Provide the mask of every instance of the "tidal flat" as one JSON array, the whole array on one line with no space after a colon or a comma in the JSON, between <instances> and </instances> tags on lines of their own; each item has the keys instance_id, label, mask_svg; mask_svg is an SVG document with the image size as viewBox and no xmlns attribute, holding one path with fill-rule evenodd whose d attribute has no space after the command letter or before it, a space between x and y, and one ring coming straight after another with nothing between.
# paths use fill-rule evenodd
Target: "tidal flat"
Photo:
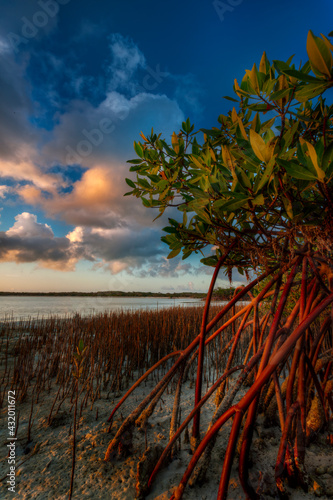
<instances>
[{"instance_id":1,"label":"tidal flat","mask_svg":"<svg viewBox=\"0 0 333 500\"><path fill-rule=\"evenodd\" d=\"M15 477L16 495L21 499L68 498L72 463L74 407L76 388L73 375L74 355L81 339L87 348L78 385L78 413L76 435L76 460L73 498L129 500L140 498L168 500L182 477L192 453L184 432L172 457L159 472L150 492L138 493L140 486L147 479L141 475L139 463L155 449L161 450L168 443L170 423L178 380L171 383L160 398L154 412L143 427L138 426L118 454L109 463L103 460L109 443L126 418L156 385L172 364L172 359L166 360L133 391L116 414L109 430L108 417L127 389L153 365L171 352L185 349L200 331L203 307L183 307L151 311L116 312L85 317L77 314L69 318L50 318L41 320L9 321L1 325L0 341L1 417L1 451L0 471L2 498L13 498L12 492L8 491L7 476L9 471L8 456L8 393L15 390ZM265 424L264 417L259 416L255 432L251 461L250 477L257 486L261 498L274 498L274 468L281 432L278 426ZM333 429L331 425L322 431L306 451L306 465L314 487L308 492L287 488L292 500L333 496L333 449L327 438ZM216 499L221 469L231 425L227 425L216 442L205 483L186 489L183 499ZM223 373L234 332L232 326L207 346L204 367L204 391L208 390ZM193 408L196 371L195 357L182 386L180 421L184 420ZM216 408L214 394L203 407L201 424L203 432L207 429ZM231 500L244 498L235 466L232 471L228 497ZM252 332L245 332L234 362L243 359ZM221 307L212 304L210 315L214 316Z\"/></svg>"}]
</instances>

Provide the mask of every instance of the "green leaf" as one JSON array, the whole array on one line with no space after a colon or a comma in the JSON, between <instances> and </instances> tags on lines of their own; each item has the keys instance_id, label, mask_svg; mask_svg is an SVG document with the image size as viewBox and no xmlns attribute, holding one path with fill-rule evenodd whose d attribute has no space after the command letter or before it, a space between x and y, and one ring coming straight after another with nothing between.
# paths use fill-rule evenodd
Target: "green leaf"
<instances>
[{"instance_id":1,"label":"green leaf","mask_svg":"<svg viewBox=\"0 0 333 500\"><path fill-rule=\"evenodd\" d=\"M333 142L331 142L331 143L325 151L323 155L322 162L322 169L326 172L330 164L332 163L333 159Z\"/></svg>"},{"instance_id":2,"label":"green leaf","mask_svg":"<svg viewBox=\"0 0 333 500\"><path fill-rule=\"evenodd\" d=\"M288 70L289 69L289 65L286 62L277 60L273 60L274 67L278 70L279 74L280 73L284 72L284 70Z\"/></svg>"},{"instance_id":3,"label":"green leaf","mask_svg":"<svg viewBox=\"0 0 333 500\"><path fill-rule=\"evenodd\" d=\"M207 266L216 267L218 260L216 256L209 256L211 257L207 257L200 260L200 262Z\"/></svg>"},{"instance_id":4,"label":"green leaf","mask_svg":"<svg viewBox=\"0 0 333 500\"><path fill-rule=\"evenodd\" d=\"M270 101L272 101L277 100L289 95L292 91L291 87L286 89L282 89L277 91L273 93L269 96Z\"/></svg>"},{"instance_id":5,"label":"green leaf","mask_svg":"<svg viewBox=\"0 0 333 500\"><path fill-rule=\"evenodd\" d=\"M182 260L185 260L186 259L193 253L192 250L185 250L184 248L183 253Z\"/></svg>"},{"instance_id":6,"label":"green leaf","mask_svg":"<svg viewBox=\"0 0 333 500\"><path fill-rule=\"evenodd\" d=\"M319 84L319 83L313 84L315 83L306 85L296 92L296 99L300 102L305 102L321 94L328 88L328 84L326 83Z\"/></svg>"},{"instance_id":7,"label":"green leaf","mask_svg":"<svg viewBox=\"0 0 333 500\"><path fill-rule=\"evenodd\" d=\"M294 77L303 82L314 83L322 83L322 80L319 79L307 74L297 70L291 70L289 69L282 72L288 76L290 76Z\"/></svg>"},{"instance_id":8,"label":"green leaf","mask_svg":"<svg viewBox=\"0 0 333 500\"><path fill-rule=\"evenodd\" d=\"M133 160L129 160L126 162L132 164L136 165L144 163L143 162L143 160L141 159L135 159Z\"/></svg>"},{"instance_id":9,"label":"green leaf","mask_svg":"<svg viewBox=\"0 0 333 500\"><path fill-rule=\"evenodd\" d=\"M180 253L181 249L182 248L177 248L179 249L172 250L167 257L169 259L171 259L175 257Z\"/></svg>"},{"instance_id":10,"label":"green leaf","mask_svg":"<svg viewBox=\"0 0 333 500\"><path fill-rule=\"evenodd\" d=\"M260 111L258 112L267 111L267 104L252 104L248 106L248 108L254 111Z\"/></svg>"},{"instance_id":11,"label":"green leaf","mask_svg":"<svg viewBox=\"0 0 333 500\"><path fill-rule=\"evenodd\" d=\"M147 180L142 178L138 178L137 182L138 184L138 185L147 190L150 190L151 187Z\"/></svg>"},{"instance_id":12,"label":"green leaf","mask_svg":"<svg viewBox=\"0 0 333 500\"><path fill-rule=\"evenodd\" d=\"M139 165L132 165L129 170L132 172L138 171L142 170L142 166L141 164Z\"/></svg>"},{"instance_id":13,"label":"green leaf","mask_svg":"<svg viewBox=\"0 0 333 500\"><path fill-rule=\"evenodd\" d=\"M127 178L125 178L126 183L131 187L134 188L136 187L133 181Z\"/></svg>"},{"instance_id":14,"label":"green leaf","mask_svg":"<svg viewBox=\"0 0 333 500\"><path fill-rule=\"evenodd\" d=\"M239 100L238 100L228 96L223 96L224 99L234 102L237 102L238 104Z\"/></svg>"},{"instance_id":15,"label":"green leaf","mask_svg":"<svg viewBox=\"0 0 333 500\"><path fill-rule=\"evenodd\" d=\"M316 176L304 167L304 166L297 163L293 161L286 161L278 158L277 163L285 168L287 174L294 178L304 180L317 180Z\"/></svg>"},{"instance_id":16,"label":"green leaf","mask_svg":"<svg viewBox=\"0 0 333 500\"><path fill-rule=\"evenodd\" d=\"M144 206L149 207L151 206L151 203L146 198L142 197L141 198L142 202Z\"/></svg>"},{"instance_id":17,"label":"green leaf","mask_svg":"<svg viewBox=\"0 0 333 500\"><path fill-rule=\"evenodd\" d=\"M248 197L247 197L240 200L230 200L226 202L221 203L221 200L218 200L218 201L214 203L214 208L218 208L221 212L227 211L225 212L232 212L239 209L246 205L249 199Z\"/></svg>"},{"instance_id":18,"label":"green leaf","mask_svg":"<svg viewBox=\"0 0 333 500\"><path fill-rule=\"evenodd\" d=\"M160 141L163 146L163 147L167 153L171 156L174 156L174 152L164 140L162 140Z\"/></svg>"},{"instance_id":19,"label":"green leaf","mask_svg":"<svg viewBox=\"0 0 333 500\"><path fill-rule=\"evenodd\" d=\"M175 234L177 231L175 227L171 227L167 226L167 227L162 228L162 231L172 234Z\"/></svg>"},{"instance_id":20,"label":"green leaf","mask_svg":"<svg viewBox=\"0 0 333 500\"><path fill-rule=\"evenodd\" d=\"M250 189L252 188L252 184L250 180L246 174L243 170L236 166L235 168L235 172L238 180L242 185L245 189Z\"/></svg>"},{"instance_id":21,"label":"green leaf","mask_svg":"<svg viewBox=\"0 0 333 500\"><path fill-rule=\"evenodd\" d=\"M143 149L140 143L138 143L134 141L134 148L138 156L142 158L143 156Z\"/></svg>"}]
</instances>

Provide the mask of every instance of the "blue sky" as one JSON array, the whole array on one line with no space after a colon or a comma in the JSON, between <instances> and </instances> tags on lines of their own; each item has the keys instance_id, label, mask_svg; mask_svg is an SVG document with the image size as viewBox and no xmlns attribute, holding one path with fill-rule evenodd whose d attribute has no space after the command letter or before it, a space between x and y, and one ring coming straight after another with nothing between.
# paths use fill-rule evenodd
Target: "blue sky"
<instances>
[{"instance_id":1,"label":"blue sky","mask_svg":"<svg viewBox=\"0 0 333 500\"><path fill-rule=\"evenodd\" d=\"M159 241L167 218L153 222L154 212L141 206L137 199L122 196L127 190L124 178L130 176L126 160L134 158L133 141L138 140L140 131L148 133L152 127L167 139L188 116L197 128L215 126L218 115L227 112L231 104L223 96L232 94L233 78L241 79L246 69L259 62L264 49L270 60L284 60L294 53L296 62L306 60L306 38L309 28L317 35L332 32L333 6L331 0L265 2L260 0L186 1L153 2L149 0L116 2L76 0L0 0L0 254L1 290L30 291L108 290L185 291L207 291L212 269L202 267L199 256L183 261L177 258L167 261L168 248ZM228 284L222 275L217 285ZM235 273L234 278L236 285L242 278Z\"/></svg>"}]
</instances>

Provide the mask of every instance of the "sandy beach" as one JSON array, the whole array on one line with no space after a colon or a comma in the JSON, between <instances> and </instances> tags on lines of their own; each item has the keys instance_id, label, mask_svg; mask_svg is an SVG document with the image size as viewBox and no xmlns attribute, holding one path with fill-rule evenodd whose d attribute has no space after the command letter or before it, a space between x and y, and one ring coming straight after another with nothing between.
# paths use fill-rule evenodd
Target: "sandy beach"
<instances>
[{"instance_id":1,"label":"sandy beach","mask_svg":"<svg viewBox=\"0 0 333 500\"><path fill-rule=\"evenodd\" d=\"M173 392L165 393L149 421L146 434L141 430L135 429L133 437L133 448L130 455L107 463L103 460L108 444L123 420L151 389L155 384L151 379L134 391L116 415L110 433L108 433L107 417L121 396L120 392L108 398L103 392L91 411L89 404L82 411L77 432L77 450L73 498L131 500L136 499L137 463L143 458L147 445L150 450L160 446L165 446L168 441L168 431L174 396ZM7 446L7 402L1 410L1 441L2 449L0 467L2 482L1 498L40 499L64 499L68 497L72 457L72 437L73 407L66 399L48 425L48 418L56 389L54 385L51 390L40 395L38 404L34 408L30 442L26 442L31 404L30 400L19 404L16 409L19 414L19 425L16 444L16 490L15 495L7 489L5 476L8 472ZM291 500L333 497L333 447L327 443L328 431L333 432L333 426L331 421L330 428L320 434L316 443L311 444L306 453L306 468L313 486L308 493L288 488ZM279 440L279 427L256 426L252 454L253 465L250 470L250 477L262 498L277 498L273 475ZM150 493L143 497L149 500L167 500L179 482L191 456L190 445L185 443L182 436L181 449L172 461L160 471ZM186 489L183 498L190 500L212 500L216 498L222 464L226 447L230 422L220 434L215 446L206 484ZM183 389L182 398L182 419L186 416L192 408L194 391L193 382L187 381ZM229 489L228 500L245 499L239 483L237 470L233 469ZM206 428L215 409L213 396L203 410L202 429Z\"/></svg>"}]
</instances>

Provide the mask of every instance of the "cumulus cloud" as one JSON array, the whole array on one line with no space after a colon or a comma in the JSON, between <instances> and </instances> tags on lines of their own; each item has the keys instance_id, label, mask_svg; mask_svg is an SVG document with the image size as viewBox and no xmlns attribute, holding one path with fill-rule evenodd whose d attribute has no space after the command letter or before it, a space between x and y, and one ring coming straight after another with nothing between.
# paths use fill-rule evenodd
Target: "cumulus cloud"
<instances>
[{"instance_id":1,"label":"cumulus cloud","mask_svg":"<svg viewBox=\"0 0 333 500\"><path fill-rule=\"evenodd\" d=\"M16 222L14 224L6 233L7 236L12 237L29 237L36 238L34 237L43 238L53 238L54 236L53 232L51 228L48 224L42 224L37 222L37 216L26 212L24 212L15 217Z\"/></svg>"},{"instance_id":2,"label":"cumulus cloud","mask_svg":"<svg viewBox=\"0 0 333 500\"><path fill-rule=\"evenodd\" d=\"M133 149L133 140L138 138L138 131L142 130L147 131L152 125L157 130L165 129L167 135L177 128L184 117L177 103L164 96L144 94L129 98L112 91L96 109L88 103L76 102L66 114L62 115L52 133L52 139L45 146L42 153L47 162L60 164L75 163L79 164L85 169L81 178L71 183L71 191L52 188L57 181L60 188L67 183L59 175L39 176L33 186L19 186L18 192L25 202L41 206L50 217L60 217L70 224L106 227L112 227L124 218L135 219L138 224L148 224L154 218L153 214L146 210L137 199L123 198L123 194L129 190L124 179L131 175L126 160L135 156ZM49 186L40 186L41 182L49 182Z\"/></svg>"},{"instance_id":3,"label":"cumulus cloud","mask_svg":"<svg viewBox=\"0 0 333 500\"><path fill-rule=\"evenodd\" d=\"M37 223L37 217L33 214L25 212L15 217L16 222L7 232L0 232L0 261L13 261L18 263L31 262L37 262L43 267L66 270L72 270L79 256L71 255L70 242L66 237L55 237L51 227L46 224Z\"/></svg>"},{"instance_id":4,"label":"cumulus cloud","mask_svg":"<svg viewBox=\"0 0 333 500\"><path fill-rule=\"evenodd\" d=\"M18 263L31 262L37 262L40 266L67 271L74 269L79 260L84 259L95 263L95 267L109 270L112 274L116 274L126 269L131 272L148 264L150 257L156 258L163 253L158 232L151 229L140 229L133 227L121 227L110 229L76 227L64 237L56 237L50 225L38 222L36 215L28 212L23 212L15 217L15 222L12 227L5 231L0 232L0 261L14 261Z\"/></svg>"},{"instance_id":5,"label":"cumulus cloud","mask_svg":"<svg viewBox=\"0 0 333 500\"><path fill-rule=\"evenodd\" d=\"M39 267L63 271L74 271L78 263L83 260L91 262L91 270L101 270L112 275L130 276L138 278L176 278L193 276L193 280L199 276L212 275L212 269L192 262L182 261L180 257L169 260L165 257L165 248L160 239L160 231L149 228L142 228L134 226L107 228L92 228L77 226L63 237L56 237L50 225L45 223L38 222L36 215L28 212L23 212L15 217L15 223L6 231L0 232L0 262L36 263ZM233 276L234 285L239 285L245 281L236 271ZM181 289L192 290L194 286L190 279L186 286L182 285ZM219 282L226 283L221 275Z\"/></svg>"},{"instance_id":6,"label":"cumulus cloud","mask_svg":"<svg viewBox=\"0 0 333 500\"><path fill-rule=\"evenodd\" d=\"M82 93L88 76L79 74L78 69L51 54L42 53L48 60L47 68L51 68L42 92L32 94L31 83L28 76L29 58L21 57L15 59L6 39L0 38L0 90L2 98L0 102L0 175L3 179L0 188L0 198L13 204L17 200L37 209L52 219L60 219L73 227L62 237L55 236L50 225L38 222L36 215L27 210L15 217L15 223L6 231L0 232L0 261L36 262L39 266L72 271L80 260L90 261L93 267L115 274L127 273L138 277L155 276L182 276L193 271L193 266L178 260L166 261L167 249L160 242L160 226L165 223L165 216L158 220L153 229L148 227L156 214L142 207L140 200L122 195L129 190L123 178L131 176L126 160L135 156L132 140L138 140L140 130L148 134L152 127L168 138L180 125L185 116L177 100L183 99L179 91L173 99L162 92L163 79L169 77L169 73L162 73L159 68L150 69L143 54L133 41L118 34L109 37L110 59L107 63L104 86L96 93L99 99L91 99ZM56 84L64 73L68 79L69 96L64 99ZM93 34L93 26L86 25L81 28L88 31ZM75 41L80 44L80 31ZM44 117L44 103L48 104Z\"/></svg>"},{"instance_id":7,"label":"cumulus cloud","mask_svg":"<svg viewBox=\"0 0 333 500\"><path fill-rule=\"evenodd\" d=\"M123 178L130 176L126 160L134 155L132 141L138 139L140 130L148 133L153 126L155 130L162 130L167 138L178 128L184 116L177 102L162 94L144 90L132 96L126 92L126 82L131 86L137 71L145 67L145 58L133 41L118 34L110 37L111 58L109 65L107 92L97 104L88 100L76 99L69 100L65 107L57 107L61 99L45 83L50 103L55 107L55 115L50 117L53 128L48 130L32 125L30 117L39 110L38 104L32 102L26 73L27 62L14 62L13 54L5 55L6 64L0 63L0 88L3 98L0 105L0 176L17 182L10 191L2 190L2 196L17 193L25 203L42 208L49 217L59 217L70 224L100 227L114 227L117 218L135 217L137 222L145 224L152 219L135 199L122 199L127 188ZM68 165L79 165L82 169L82 178L72 179L68 176ZM59 65L51 54L48 60L52 62L52 74L62 74L66 65L62 60ZM160 79L158 75L155 84L159 85Z\"/></svg>"}]
</instances>

